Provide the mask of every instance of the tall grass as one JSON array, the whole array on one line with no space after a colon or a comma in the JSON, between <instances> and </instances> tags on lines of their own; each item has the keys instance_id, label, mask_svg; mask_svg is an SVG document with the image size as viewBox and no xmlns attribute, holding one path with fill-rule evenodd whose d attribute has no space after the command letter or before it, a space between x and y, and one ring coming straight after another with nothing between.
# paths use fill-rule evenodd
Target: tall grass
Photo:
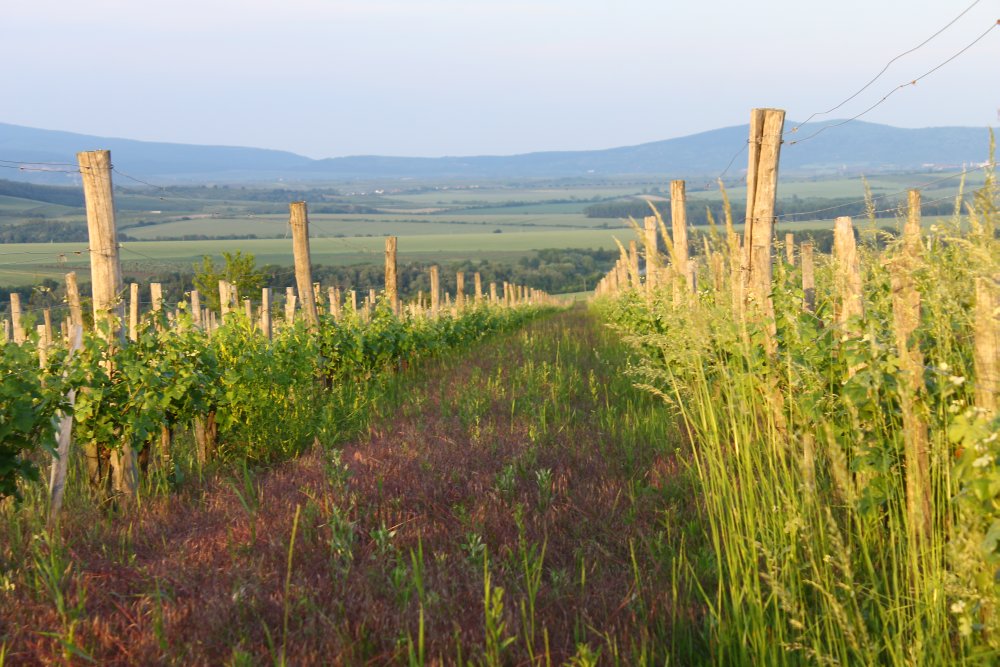
<instances>
[{"instance_id":1,"label":"tall grass","mask_svg":"<svg viewBox=\"0 0 1000 667\"><path fill-rule=\"evenodd\" d=\"M902 248L892 238L883 252L875 225L860 235L865 313L841 326L834 325L837 302L830 259L818 258L816 313L804 312L799 268L788 264L778 248L773 289L777 353L766 353L767 324L735 314L732 284L716 285L703 265L697 295L665 285L655 295L629 291L598 306L641 354L634 371L636 382L663 398L676 411L692 442L689 460L698 480L718 569L717 586L704 592L710 615L711 662L718 664L979 664L1000 660L1000 619L997 614L1000 523L999 419L974 406L973 319L976 278L1000 272L996 186L991 172L967 212L972 228L964 230L959 218L924 230L921 260L914 276L922 298L921 321L909 344L922 350L925 367L914 401L929 433L931 529L923 538L907 511L905 437L902 421L899 351L894 337L890 266ZM732 241L713 234L712 253L720 253L731 268L738 262Z\"/></svg>"}]
</instances>

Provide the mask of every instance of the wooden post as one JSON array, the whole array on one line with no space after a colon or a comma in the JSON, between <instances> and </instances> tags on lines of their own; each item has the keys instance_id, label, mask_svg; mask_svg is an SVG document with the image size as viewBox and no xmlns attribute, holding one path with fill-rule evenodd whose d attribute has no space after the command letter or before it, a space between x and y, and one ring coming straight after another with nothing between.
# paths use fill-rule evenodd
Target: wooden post
<instances>
[{"instance_id":1,"label":"wooden post","mask_svg":"<svg viewBox=\"0 0 1000 667\"><path fill-rule=\"evenodd\" d=\"M397 237L391 236L386 238L385 243L385 282L386 298L393 313L398 316L400 314L398 293L397 274Z\"/></svg>"},{"instance_id":2,"label":"wooden post","mask_svg":"<svg viewBox=\"0 0 1000 667\"><path fill-rule=\"evenodd\" d=\"M985 411L988 419L996 413L1000 386L1000 273L991 277L977 277L975 287L974 340L975 402L977 407Z\"/></svg>"},{"instance_id":3,"label":"wooden post","mask_svg":"<svg viewBox=\"0 0 1000 667\"><path fill-rule=\"evenodd\" d=\"M455 304L458 309L463 309L465 298L465 288L464 279L465 275L464 272L456 272L456 293Z\"/></svg>"},{"instance_id":4,"label":"wooden post","mask_svg":"<svg viewBox=\"0 0 1000 667\"><path fill-rule=\"evenodd\" d=\"M315 330L318 324L318 319L315 302L313 298L309 242L308 219L306 202L291 202L290 207L290 222L293 238L293 249L298 296L304 316L310 329Z\"/></svg>"},{"instance_id":5,"label":"wooden post","mask_svg":"<svg viewBox=\"0 0 1000 667\"><path fill-rule=\"evenodd\" d=\"M932 520L930 467L927 423L919 408L918 399L925 389L923 378L923 357L919 346L910 340L920 323L921 298L914 279L914 273L921 263L920 192L912 189L909 193L909 213L899 254L890 265L893 312L893 323L899 361L899 379L900 407L903 419L908 526L912 539L920 543L928 536L932 527Z\"/></svg>"},{"instance_id":6,"label":"wooden post","mask_svg":"<svg viewBox=\"0 0 1000 667\"><path fill-rule=\"evenodd\" d=\"M202 308L200 302L200 295L197 289L190 292L191 311L193 323L196 328L203 328Z\"/></svg>"},{"instance_id":7,"label":"wooden post","mask_svg":"<svg viewBox=\"0 0 1000 667\"><path fill-rule=\"evenodd\" d=\"M225 322L226 316L230 311L231 303L232 291L229 286L229 283L225 280L219 280L220 313L223 323Z\"/></svg>"},{"instance_id":8,"label":"wooden post","mask_svg":"<svg viewBox=\"0 0 1000 667\"><path fill-rule=\"evenodd\" d=\"M352 314L357 314L358 310L357 297L357 291L352 289L351 292L351 304Z\"/></svg>"},{"instance_id":9,"label":"wooden post","mask_svg":"<svg viewBox=\"0 0 1000 667\"><path fill-rule=\"evenodd\" d=\"M290 287L286 287L285 306L285 321L287 325L291 325L294 321L296 305L296 296L294 288Z\"/></svg>"},{"instance_id":10,"label":"wooden post","mask_svg":"<svg viewBox=\"0 0 1000 667\"><path fill-rule=\"evenodd\" d=\"M836 320L839 325L846 326L851 318L863 316L862 283L859 260L851 217L843 216L835 219L834 240L834 250L835 272L839 305Z\"/></svg>"},{"instance_id":11,"label":"wooden post","mask_svg":"<svg viewBox=\"0 0 1000 667\"><path fill-rule=\"evenodd\" d=\"M95 329L109 344L109 359L117 338L122 343L124 312L119 297L122 287L112 186L110 150L77 153L83 185L87 217ZM130 443L122 443L120 448L112 448L110 455L112 471L112 488L130 499L134 496L137 486L136 459Z\"/></svg>"},{"instance_id":12,"label":"wooden post","mask_svg":"<svg viewBox=\"0 0 1000 667\"><path fill-rule=\"evenodd\" d=\"M786 259L789 265L794 266L795 248L794 234L790 232L785 234L785 247Z\"/></svg>"},{"instance_id":13,"label":"wooden post","mask_svg":"<svg viewBox=\"0 0 1000 667\"><path fill-rule=\"evenodd\" d=\"M800 254L802 287L804 295L803 308L809 312L815 312L815 296L814 251L814 246L812 242L803 242L800 247Z\"/></svg>"},{"instance_id":14,"label":"wooden post","mask_svg":"<svg viewBox=\"0 0 1000 667\"><path fill-rule=\"evenodd\" d=\"M432 316L437 316L440 308L440 288L439 269L436 265L430 267L430 279L431 285L430 289L431 293L431 312Z\"/></svg>"},{"instance_id":15,"label":"wooden post","mask_svg":"<svg viewBox=\"0 0 1000 667\"><path fill-rule=\"evenodd\" d=\"M68 414L56 413L59 420L59 429L57 435L56 454L53 458L49 482L49 494L50 500L48 520L50 527L58 515L61 508L68 470L71 442L72 426L72 412ZM70 336L70 340L67 363L82 346L82 339L83 329L82 324L73 324ZM66 396L66 403L71 411L75 403L76 389L70 388Z\"/></svg>"},{"instance_id":16,"label":"wooden post","mask_svg":"<svg viewBox=\"0 0 1000 667\"><path fill-rule=\"evenodd\" d=\"M673 256L676 273L681 276L689 276L688 264L689 260L689 253L686 208L686 186L684 180L672 180L670 186Z\"/></svg>"},{"instance_id":17,"label":"wooden post","mask_svg":"<svg viewBox=\"0 0 1000 667\"><path fill-rule=\"evenodd\" d=\"M777 109L754 109L751 114L748 154L746 221L743 248L743 282L746 286L744 297L753 300L759 313L770 320L773 328L773 304L770 297L772 277L771 251L780 148L785 112ZM774 347L773 335L768 338L768 346Z\"/></svg>"},{"instance_id":18,"label":"wooden post","mask_svg":"<svg viewBox=\"0 0 1000 667\"><path fill-rule=\"evenodd\" d=\"M153 312L158 312L162 310L162 285L159 283L150 283L151 297L151 307Z\"/></svg>"},{"instance_id":19,"label":"wooden post","mask_svg":"<svg viewBox=\"0 0 1000 667\"><path fill-rule=\"evenodd\" d=\"M644 219L644 235L646 259L646 284L647 290L650 294L655 290L657 274L659 270L659 266L657 220L655 216L646 216Z\"/></svg>"},{"instance_id":20,"label":"wooden post","mask_svg":"<svg viewBox=\"0 0 1000 667\"><path fill-rule=\"evenodd\" d=\"M130 340L134 342L138 340L138 330L140 298L139 293L139 285L136 283L130 283L129 310L128 336Z\"/></svg>"},{"instance_id":21,"label":"wooden post","mask_svg":"<svg viewBox=\"0 0 1000 667\"><path fill-rule=\"evenodd\" d=\"M329 312L335 320L339 320L341 317L341 304L339 290L334 287L328 287Z\"/></svg>"},{"instance_id":22,"label":"wooden post","mask_svg":"<svg viewBox=\"0 0 1000 667\"><path fill-rule=\"evenodd\" d=\"M244 307L244 314L246 318L248 323L252 326L253 322L253 314L251 301L249 297L244 297L243 301Z\"/></svg>"},{"instance_id":23,"label":"wooden post","mask_svg":"<svg viewBox=\"0 0 1000 667\"><path fill-rule=\"evenodd\" d=\"M480 272L474 272L474 288L475 292L474 301L477 305L481 302L482 296L482 283L481 276Z\"/></svg>"},{"instance_id":24,"label":"wooden post","mask_svg":"<svg viewBox=\"0 0 1000 667\"><path fill-rule=\"evenodd\" d=\"M489 286L490 290L490 304L496 305L498 300L497 287L497 282L490 282Z\"/></svg>"},{"instance_id":25,"label":"wooden post","mask_svg":"<svg viewBox=\"0 0 1000 667\"><path fill-rule=\"evenodd\" d=\"M35 325L36 333L38 340L38 344L37 348L39 359L39 368L43 370L48 366L48 359L49 339L44 325Z\"/></svg>"},{"instance_id":26,"label":"wooden post","mask_svg":"<svg viewBox=\"0 0 1000 667\"><path fill-rule=\"evenodd\" d=\"M271 288L262 288L262 295L261 314L260 327L263 334L268 340L272 340L273 337L271 315Z\"/></svg>"},{"instance_id":27,"label":"wooden post","mask_svg":"<svg viewBox=\"0 0 1000 667\"><path fill-rule=\"evenodd\" d=\"M321 316L323 312L321 293L321 286L319 282L314 282L312 286L314 303L316 304L317 316Z\"/></svg>"},{"instance_id":28,"label":"wooden post","mask_svg":"<svg viewBox=\"0 0 1000 667\"><path fill-rule=\"evenodd\" d=\"M83 318L80 294L76 273L72 272L65 275L67 295L67 300L69 307L71 325L83 327Z\"/></svg>"},{"instance_id":29,"label":"wooden post","mask_svg":"<svg viewBox=\"0 0 1000 667\"><path fill-rule=\"evenodd\" d=\"M10 295L10 300L11 318L13 330L13 339L14 343L20 345L24 343L26 339L26 335L22 320L22 310L20 294L13 292Z\"/></svg>"}]
</instances>

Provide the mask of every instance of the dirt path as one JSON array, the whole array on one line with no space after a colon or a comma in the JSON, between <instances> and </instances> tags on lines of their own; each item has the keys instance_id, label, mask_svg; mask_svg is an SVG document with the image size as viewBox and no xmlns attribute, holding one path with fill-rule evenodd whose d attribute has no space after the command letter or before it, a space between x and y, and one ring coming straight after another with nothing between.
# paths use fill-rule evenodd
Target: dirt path
<instances>
[{"instance_id":1,"label":"dirt path","mask_svg":"<svg viewBox=\"0 0 1000 667\"><path fill-rule=\"evenodd\" d=\"M675 441L662 406L633 390L621 375L622 352L609 334L580 309L534 323L525 330L481 344L470 354L432 363L416 373L406 401L362 437L336 448L323 448L271 470L231 474L147 503L129 517L72 516L64 528L65 546L36 545L35 578L50 570L67 608L62 614L45 587L26 582L0 594L0 641L7 643L7 664L50 662L76 650L102 664L259 664L287 659L290 664L376 664L406 662L409 653L428 662L487 661L496 656L502 664L559 662L592 653L630 663L642 653L661 662L671 643L692 640L682 627L699 615L675 566L678 540L695 516L688 485L671 452Z\"/></svg>"}]
</instances>

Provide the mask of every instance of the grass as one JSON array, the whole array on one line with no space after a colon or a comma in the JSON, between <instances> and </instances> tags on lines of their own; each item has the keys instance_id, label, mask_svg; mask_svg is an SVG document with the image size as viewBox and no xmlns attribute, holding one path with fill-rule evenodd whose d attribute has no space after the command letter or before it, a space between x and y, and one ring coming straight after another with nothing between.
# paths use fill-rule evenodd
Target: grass
<instances>
[{"instance_id":1,"label":"grass","mask_svg":"<svg viewBox=\"0 0 1000 667\"><path fill-rule=\"evenodd\" d=\"M357 403L360 431L343 432L298 459L258 472L250 483L255 500L251 513L224 469L191 476L172 494L148 496L140 507L116 514L79 496L69 497L59 539L73 555L74 575L87 588L80 613L67 618L30 584L16 557L37 527L38 495L2 512L3 572L10 584L0 596L0 637L10 661L52 661L62 656L63 644L47 632L65 633L70 618L74 645L100 663L396 663L550 664L595 657L618 664L660 664L671 658L686 664L706 654L704 609L693 592L713 580L712 558L699 528L699 507L688 472L678 463L679 433L656 399L634 389L620 372L627 350L583 308L577 307L484 343L465 354L449 355L391 377L372 402ZM109 560L106 544L120 545ZM683 553L691 566L677 567Z\"/></svg>"}]
</instances>

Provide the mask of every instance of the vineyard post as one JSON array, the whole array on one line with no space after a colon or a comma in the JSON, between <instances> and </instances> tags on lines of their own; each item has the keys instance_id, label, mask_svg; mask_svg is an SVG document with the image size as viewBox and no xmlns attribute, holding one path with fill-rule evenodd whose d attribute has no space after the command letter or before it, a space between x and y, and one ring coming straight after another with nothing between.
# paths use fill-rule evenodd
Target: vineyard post
<instances>
[{"instance_id":1,"label":"vineyard post","mask_svg":"<svg viewBox=\"0 0 1000 667\"><path fill-rule=\"evenodd\" d=\"M324 314L322 298L321 297L321 284L315 281L312 285L313 296L314 302L316 306L317 316L318 317Z\"/></svg>"},{"instance_id":2,"label":"vineyard post","mask_svg":"<svg viewBox=\"0 0 1000 667\"><path fill-rule=\"evenodd\" d=\"M69 306L71 325L83 327L83 319L80 293L76 273L72 271L65 276L67 295L67 301Z\"/></svg>"},{"instance_id":3,"label":"vineyard post","mask_svg":"<svg viewBox=\"0 0 1000 667\"><path fill-rule=\"evenodd\" d=\"M491 281L489 285L490 291L490 303L496 306L498 299L497 288L497 284L495 281Z\"/></svg>"},{"instance_id":4,"label":"vineyard post","mask_svg":"<svg viewBox=\"0 0 1000 667\"><path fill-rule=\"evenodd\" d=\"M39 367L42 371L48 366L48 351L51 340L45 326L43 325L36 325L35 329L38 339L38 345Z\"/></svg>"},{"instance_id":5,"label":"vineyard post","mask_svg":"<svg viewBox=\"0 0 1000 667\"><path fill-rule=\"evenodd\" d=\"M377 294L375 288L369 288L368 296L366 304L366 315L370 315L375 307L377 299Z\"/></svg>"},{"instance_id":6,"label":"vineyard post","mask_svg":"<svg viewBox=\"0 0 1000 667\"><path fill-rule=\"evenodd\" d=\"M803 303L803 309L809 312L814 312L815 308L815 284L814 261L814 246L812 242L803 242L800 247L800 256L802 287L804 296Z\"/></svg>"},{"instance_id":7,"label":"vineyard post","mask_svg":"<svg viewBox=\"0 0 1000 667\"><path fill-rule=\"evenodd\" d=\"M436 265L430 267L430 271L431 313L433 317L437 317L440 307L440 284L439 269Z\"/></svg>"},{"instance_id":8,"label":"vineyard post","mask_svg":"<svg viewBox=\"0 0 1000 667\"><path fill-rule=\"evenodd\" d=\"M103 150L77 153L83 186L88 226L88 246L90 250L91 275L95 328L108 344L108 365L116 344L124 344L123 305L119 297L122 287L113 195L110 151ZM112 489L130 499L134 497L137 486L137 471L135 454L130 444L126 442L110 451L110 462L112 470ZM96 443L91 443L88 458L93 455L92 464L98 465Z\"/></svg>"},{"instance_id":9,"label":"vineyard post","mask_svg":"<svg viewBox=\"0 0 1000 667\"><path fill-rule=\"evenodd\" d=\"M835 272L839 305L836 320L839 325L846 328L851 318L863 316L862 283L860 264L851 216L836 217L834 232L834 248Z\"/></svg>"},{"instance_id":10,"label":"vineyard post","mask_svg":"<svg viewBox=\"0 0 1000 667\"><path fill-rule=\"evenodd\" d=\"M262 289L262 297L260 327L263 334L269 341L273 338L271 315L271 289L266 287Z\"/></svg>"},{"instance_id":11,"label":"vineyard post","mask_svg":"<svg viewBox=\"0 0 1000 667\"><path fill-rule=\"evenodd\" d=\"M974 337L975 405L985 411L987 418L993 418L997 409L997 394L1000 389L1000 274L991 277L977 276L975 288Z\"/></svg>"},{"instance_id":12,"label":"vineyard post","mask_svg":"<svg viewBox=\"0 0 1000 667\"><path fill-rule=\"evenodd\" d=\"M253 323L253 316L252 305L251 301L249 297L243 297L244 310L244 314L248 322L251 326Z\"/></svg>"},{"instance_id":13,"label":"vineyard post","mask_svg":"<svg viewBox=\"0 0 1000 667\"><path fill-rule=\"evenodd\" d=\"M129 315L128 334L129 340L134 342L138 340L139 301L139 285L136 283L130 283L129 302Z\"/></svg>"},{"instance_id":14,"label":"vineyard post","mask_svg":"<svg viewBox=\"0 0 1000 667\"><path fill-rule=\"evenodd\" d=\"M162 285L159 283L150 283L151 303L151 307L152 311L157 313L161 311L162 307Z\"/></svg>"},{"instance_id":15,"label":"vineyard post","mask_svg":"<svg viewBox=\"0 0 1000 667\"><path fill-rule=\"evenodd\" d=\"M396 316L400 315L398 292L397 273L397 236L388 236L385 241L385 284L386 298L392 311Z\"/></svg>"},{"instance_id":16,"label":"vineyard post","mask_svg":"<svg viewBox=\"0 0 1000 667\"><path fill-rule=\"evenodd\" d=\"M220 302L220 315L224 324L227 315L230 311L231 293L228 282L225 280L219 280L218 286Z\"/></svg>"},{"instance_id":17,"label":"vineyard post","mask_svg":"<svg viewBox=\"0 0 1000 667\"><path fill-rule=\"evenodd\" d=\"M286 326L290 326L294 321L296 306L296 296L295 289L291 287L286 287L285 306L284 304L285 312L285 322Z\"/></svg>"},{"instance_id":18,"label":"vineyard post","mask_svg":"<svg viewBox=\"0 0 1000 667\"><path fill-rule=\"evenodd\" d=\"M9 318L4 318L2 324L3 324L1 333L0 331L0 335L2 335L2 342L5 344L11 341L13 337L11 329L11 323Z\"/></svg>"},{"instance_id":19,"label":"vineyard post","mask_svg":"<svg viewBox=\"0 0 1000 667\"><path fill-rule=\"evenodd\" d=\"M771 251L780 149L785 113L778 109L753 109L751 115L748 151L747 199L743 251L743 282L746 286L744 298L753 300L757 313L767 319L767 343L769 351L774 351L775 344L774 315L773 303L771 299L772 265Z\"/></svg>"},{"instance_id":20,"label":"vineyard post","mask_svg":"<svg viewBox=\"0 0 1000 667\"><path fill-rule=\"evenodd\" d=\"M686 207L686 184L684 180L673 180L670 184L670 189L673 256L677 275L683 276L685 280L689 280L689 252Z\"/></svg>"},{"instance_id":21,"label":"vineyard post","mask_svg":"<svg viewBox=\"0 0 1000 667\"><path fill-rule=\"evenodd\" d=\"M644 219L644 234L646 258L646 283L647 291L651 294L655 290L657 274L659 266L657 222L655 216L646 216Z\"/></svg>"},{"instance_id":22,"label":"vineyard post","mask_svg":"<svg viewBox=\"0 0 1000 667\"><path fill-rule=\"evenodd\" d=\"M787 263L793 267L795 264L795 247L794 234L790 232L785 234L785 250Z\"/></svg>"},{"instance_id":23,"label":"vineyard post","mask_svg":"<svg viewBox=\"0 0 1000 667\"><path fill-rule=\"evenodd\" d=\"M53 333L53 328L50 308L43 308L43 325L45 329L46 340L50 346L54 340Z\"/></svg>"},{"instance_id":24,"label":"vineyard post","mask_svg":"<svg viewBox=\"0 0 1000 667\"><path fill-rule=\"evenodd\" d=\"M340 300L337 288L331 286L328 289L329 311L331 315L335 320L339 320L341 316Z\"/></svg>"},{"instance_id":25,"label":"vineyard post","mask_svg":"<svg viewBox=\"0 0 1000 667\"><path fill-rule=\"evenodd\" d=\"M59 420L59 427L57 435L56 454L53 458L49 482L49 514L48 521L50 528L60 512L68 470L72 430L72 409L75 403L76 389L70 388L66 395L66 403L69 407L70 413L56 413ZM82 324L73 324L71 329L69 351L67 359L67 364L82 346L82 339L83 329Z\"/></svg>"},{"instance_id":26,"label":"vineyard post","mask_svg":"<svg viewBox=\"0 0 1000 667\"><path fill-rule=\"evenodd\" d=\"M351 294L351 306L352 314L356 315L358 311L357 298L357 291L354 289L350 290Z\"/></svg>"},{"instance_id":27,"label":"vineyard post","mask_svg":"<svg viewBox=\"0 0 1000 667\"><path fill-rule=\"evenodd\" d=\"M305 317L310 330L316 331L318 320L315 302L313 298L309 242L308 219L306 201L290 203L290 222L293 238L293 249L298 296Z\"/></svg>"},{"instance_id":28,"label":"vineyard post","mask_svg":"<svg viewBox=\"0 0 1000 667\"><path fill-rule=\"evenodd\" d=\"M910 190L908 218L904 228L902 247L890 267L892 298L893 322L901 375L899 383L900 405L903 421L905 460L905 478L908 519L907 525L912 539L919 544L930 534L932 520L930 470L928 435L928 425L920 410L918 398L924 390L923 372L924 360L918 345L910 341L920 322L921 298L913 276L921 261L920 194L918 190Z\"/></svg>"},{"instance_id":29,"label":"vineyard post","mask_svg":"<svg viewBox=\"0 0 1000 667\"><path fill-rule=\"evenodd\" d=\"M459 310L463 309L465 297L465 286L464 281L465 273L460 271L456 273L456 292L455 305Z\"/></svg>"},{"instance_id":30,"label":"vineyard post","mask_svg":"<svg viewBox=\"0 0 1000 667\"><path fill-rule=\"evenodd\" d=\"M482 298L482 281L480 272L474 272L474 288L475 292L474 301L477 305L481 302Z\"/></svg>"},{"instance_id":31,"label":"vineyard post","mask_svg":"<svg viewBox=\"0 0 1000 667\"><path fill-rule=\"evenodd\" d=\"M25 331L21 320L22 316L22 310L20 294L16 292L11 292L10 297L11 320L13 329L13 339L14 343L20 345L24 343L26 339Z\"/></svg>"},{"instance_id":32,"label":"vineyard post","mask_svg":"<svg viewBox=\"0 0 1000 667\"><path fill-rule=\"evenodd\" d=\"M198 291L193 289L190 293L191 314L193 323L196 328L202 328L202 316L200 300L200 295Z\"/></svg>"}]
</instances>

